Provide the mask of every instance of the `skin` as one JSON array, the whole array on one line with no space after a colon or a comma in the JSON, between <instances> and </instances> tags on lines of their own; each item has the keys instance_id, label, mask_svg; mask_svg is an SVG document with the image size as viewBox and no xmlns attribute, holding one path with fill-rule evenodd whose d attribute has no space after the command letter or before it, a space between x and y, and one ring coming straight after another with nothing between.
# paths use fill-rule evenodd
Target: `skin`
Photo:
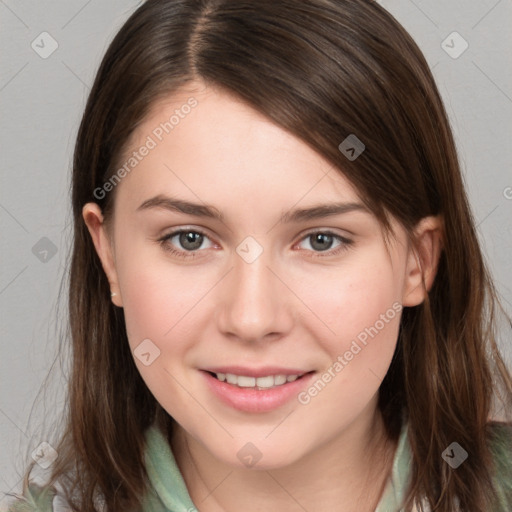
<instances>
[{"instance_id":1,"label":"skin","mask_svg":"<svg viewBox=\"0 0 512 512\"><path fill-rule=\"evenodd\" d=\"M418 250L413 250L402 227L393 220L394 237L386 249L380 224L370 212L360 211L293 223L280 222L280 216L291 209L335 202L361 203L358 193L345 178L311 148L226 92L196 83L156 104L130 141L129 151L137 149L154 129L193 95L199 103L116 187L113 221L107 224L95 202L85 205L82 213L111 286L114 304L124 309L131 350L148 337L161 353L148 367L133 357L143 379L160 404L178 422L171 444L192 499L201 512L279 510L287 512L309 510L374 511L388 478L395 447L386 437L377 404L379 386L388 369L396 345L400 315L389 321L307 406L294 399L270 413L240 412L220 402L208 389L198 368L228 364L252 366L278 365L322 373L350 348L351 342L396 303L411 307L421 303L426 295L421 283L423 273L427 290L432 286L441 247L440 219L427 217L417 225ZM160 194L213 206L223 213L223 222L159 208L137 210L143 202ZM198 229L207 235L194 257L183 259L171 254L158 240L178 228ZM254 238L264 251L253 263L247 263L235 250L248 235ZM254 467L245 467L236 454L247 442L253 443L263 456ZM353 241L348 245L334 237L322 252L308 234L327 231ZM165 245L187 254L177 235Z\"/></svg>"}]
</instances>

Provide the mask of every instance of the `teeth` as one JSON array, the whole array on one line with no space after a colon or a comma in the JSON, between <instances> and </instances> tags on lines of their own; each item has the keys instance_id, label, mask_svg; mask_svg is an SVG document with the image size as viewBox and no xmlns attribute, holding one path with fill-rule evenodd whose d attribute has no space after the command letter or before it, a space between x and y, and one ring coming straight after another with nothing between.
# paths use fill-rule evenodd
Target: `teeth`
<instances>
[{"instance_id":1,"label":"teeth","mask_svg":"<svg viewBox=\"0 0 512 512\"><path fill-rule=\"evenodd\" d=\"M256 383L258 387L263 388L270 388L274 386L275 384L275 377L271 375L270 376L260 377L256 379Z\"/></svg>"},{"instance_id":2,"label":"teeth","mask_svg":"<svg viewBox=\"0 0 512 512\"><path fill-rule=\"evenodd\" d=\"M284 375L277 375L275 376L274 377L274 385L281 385L287 382L287 377Z\"/></svg>"},{"instance_id":3,"label":"teeth","mask_svg":"<svg viewBox=\"0 0 512 512\"><path fill-rule=\"evenodd\" d=\"M246 376L241 376L233 374L216 373L217 379L224 382L225 381L230 384L245 388L251 388L266 389L282 385L288 382L292 382L298 379L302 375L271 375L257 378Z\"/></svg>"},{"instance_id":4,"label":"teeth","mask_svg":"<svg viewBox=\"0 0 512 512\"><path fill-rule=\"evenodd\" d=\"M234 378L238 381L234 383L240 387L254 387L256 384L256 378L253 377L239 376Z\"/></svg>"}]
</instances>

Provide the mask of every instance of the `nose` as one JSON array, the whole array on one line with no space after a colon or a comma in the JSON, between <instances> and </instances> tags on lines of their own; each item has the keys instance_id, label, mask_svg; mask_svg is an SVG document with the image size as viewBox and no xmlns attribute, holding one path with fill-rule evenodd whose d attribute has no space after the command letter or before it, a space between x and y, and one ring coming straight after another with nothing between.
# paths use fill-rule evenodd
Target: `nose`
<instances>
[{"instance_id":1,"label":"nose","mask_svg":"<svg viewBox=\"0 0 512 512\"><path fill-rule=\"evenodd\" d=\"M279 270L267 259L265 251L254 261L249 263L234 252L234 268L228 275L221 288L217 311L218 327L223 334L242 341L253 342L271 338L276 339L282 337L291 330L293 322L292 304L289 289L282 283L286 281L285 276L279 276Z\"/></svg>"}]
</instances>

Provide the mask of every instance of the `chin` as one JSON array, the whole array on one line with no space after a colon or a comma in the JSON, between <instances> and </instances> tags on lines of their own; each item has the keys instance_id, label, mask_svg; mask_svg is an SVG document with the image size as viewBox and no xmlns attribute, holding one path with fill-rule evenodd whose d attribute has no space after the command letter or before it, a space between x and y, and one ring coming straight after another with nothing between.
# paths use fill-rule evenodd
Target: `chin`
<instances>
[{"instance_id":1,"label":"chin","mask_svg":"<svg viewBox=\"0 0 512 512\"><path fill-rule=\"evenodd\" d=\"M255 442L248 441L245 443L238 443L233 452L213 453L214 456L220 458L228 465L236 469L261 470L274 470L284 468L293 464L299 460L304 454L292 452L292 447L280 446L271 446L267 443Z\"/></svg>"}]
</instances>

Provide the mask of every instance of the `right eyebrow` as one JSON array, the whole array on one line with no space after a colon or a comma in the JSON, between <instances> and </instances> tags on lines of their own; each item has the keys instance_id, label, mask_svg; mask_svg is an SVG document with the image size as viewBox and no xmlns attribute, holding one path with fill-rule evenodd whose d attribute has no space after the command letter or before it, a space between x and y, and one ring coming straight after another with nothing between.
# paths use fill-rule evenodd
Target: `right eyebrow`
<instances>
[{"instance_id":1,"label":"right eyebrow","mask_svg":"<svg viewBox=\"0 0 512 512\"><path fill-rule=\"evenodd\" d=\"M193 203L188 201L161 195L158 195L145 201L137 208L137 211L141 211L156 208L166 209L168 210L201 217L213 218L222 222L224 218L222 214L219 210L212 206L204 204Z\"/></svg>"}]
</instances>

